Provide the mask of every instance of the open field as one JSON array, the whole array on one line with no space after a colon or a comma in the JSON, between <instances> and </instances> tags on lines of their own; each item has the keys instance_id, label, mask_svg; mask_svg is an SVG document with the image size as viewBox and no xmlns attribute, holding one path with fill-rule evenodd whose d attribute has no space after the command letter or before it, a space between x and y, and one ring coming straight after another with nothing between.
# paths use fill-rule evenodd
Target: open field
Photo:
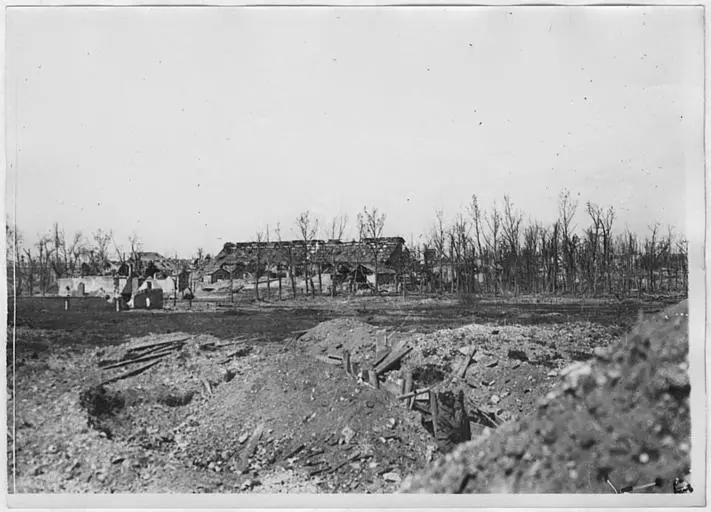
<instances>
[{"instance_id":1,"label":"open field","mask_svg":"<svg viewBox=\"0 0 711 512\"><path fill-rule=\"evenodd\" d=\"M8 362L9 416L8 458L11 492L395 492L405 482L412 490L431 487L408 476L434 470L459 441L475 443L511 432L510 437L536 447L536 435L524 426L546 419L539 403L560 385L560 376L571 363L589 364L619 345L643 312L652 315L681 299L659 297L633 301L539 297L463 299L431 296L403 299L391 297L319 298L255 304L242 300L233 305L198 301L162 311L116 311L99 299L76 299L67 313L60 298L19 299L17 308L15 354L12 360L12 324L8 329ZM640 471L613 458L628 460L633 454L620 452L619 442L605 460L611 480L633 486L648 476L655 464L666 464L671 472L688 463L683 444L688 442L688 408L668 408L679 416L660 436L672 436L673 455L665 456L664 448L645 446L653 460ZM599 458L580 456L589 466L573 488L555 477L553 491L606 492L606 488L589 475ZM422 396L397 399L407 389L424 389L441 400L437 415ZM503 473L500 480L488 475L488 481L504 482L508 453L500 453L491 467ZM686 357L683 335L673 364ZM531 456L544 464L549 444ZM369 370L379 369L377 387L369 385ZM671 401L683 401L686 384L672 394ZM490 492L492 488L475 482L471 490ZM434 491L459 492L447 483ZM546 488L519 483L513 489ZM605 417L614 416L614 409L605 409ZM574 467L563 463L565 475Z\"/></svg>"}]
</instances>

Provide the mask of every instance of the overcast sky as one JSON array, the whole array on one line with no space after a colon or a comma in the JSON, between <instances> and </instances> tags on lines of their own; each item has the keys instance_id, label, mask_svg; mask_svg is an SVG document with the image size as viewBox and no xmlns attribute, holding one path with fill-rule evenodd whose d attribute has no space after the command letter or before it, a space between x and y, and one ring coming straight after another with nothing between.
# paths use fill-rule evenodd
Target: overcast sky
<instances>
[{"instance_id":1,"label":"overcast sky","mask_svg":"<svg viewBox=\"0 0 711 512\"><path fill-rule=\"evenodd\" d=\"M581 204L588 200L617 208L619 225L643 232L653 220L684 230L686 177L703 167L703 12L701 8L564 8L10 8L7 13L7 77L8 203L11 207L17 169L17 226L29 240L58 221L69 232L112 228L121 242L134 230L144 240L144 249L189 257L200 246L215 254L224 242L251 239L257 229L280 222L283 238L295 238L294 217L307 208L325 223L336 214L349 214L352 228L357 211L367 204L387 213L386 233L409 238L428 231L439 208L451 219L476 193L485 207L509 193L516 207L545 223L555 219L557 194L566 186L581 202L576 224L587 224Z\"/></svg>"}]
</instances>

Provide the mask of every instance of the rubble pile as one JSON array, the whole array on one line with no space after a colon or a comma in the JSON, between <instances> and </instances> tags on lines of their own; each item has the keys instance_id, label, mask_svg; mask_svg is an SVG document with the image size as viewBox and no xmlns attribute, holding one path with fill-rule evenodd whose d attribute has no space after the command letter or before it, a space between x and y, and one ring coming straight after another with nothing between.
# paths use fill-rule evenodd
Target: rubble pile
<instances>
[{"instance_id":1,"label":"rubble pile","mask_svg":"<svg viewBox=\"0 0 711 512\"><path fill-rule=\"evenodd\" d=\"M690 431L688 362L688 324L687 303L683 302L643 322L623 341L604 350L596 350L594 358L588 362L577 362L564 369L553 390L538 400L535 413L461 446L427 470L405 483L403 490L410 492L517 492L530 493L581 492L672 492L673 479L685 477L689 470Z\"/></svg>"},{"instance_id":2,"label":"rubble pile","mask_svg":"<svg viewBox=\"0 0 711 512\"><path fill-rule=\"evenodd\" d=\"M542 326L498 326L490 324L473 324L456 329L444 329L427 335L419 334L406 341L413 347L412 352L402 361L402 371L411 371L417 387L427 387L439 391L455 391L462 390L468 402L505 421L514 420L535 410L535 398L545 393L560 369L571 361L593 358L593 347L607 346L614 338L613 333L598 325L587 322L561 324L549 324ZM473 425L474 431L482 429Z\"/></svg>"},{"instance_id":3,"label":"rubble pile","mask_svg":"<svg viewBox=\"0 0 711 512\"><path fill-rule=\"evenodd\" d=\"M71 331L22 330L26 349L16 363L24 381L17 394L17 488L31 492L390 492L400 489L429 492L559 492L623 490L684 474L688 459L688 379L686 375L686 310L676 308L640 327L621 345L618 327L581 321L524 325L474 324L426 333L374 326L349 317L323 322L304 332L298 322L265 338L266 322L244 336L175 333L143 336L118 344L42 353ZM408 479L432 461L431 469Z\"/></svg>"},{"instance_id":4,"label":"rubble pile","mask_svg":"<svg viewBox=\"0 0 711 512\"><path fill-rule=\"evenodd\" d=\"M169 431L185 414L184 408L198 396L203 401L211 396L217 387L233 379L237 372L233 364L236 358L247 356L252 349L241 340L221 341L209 335L188 336L184 335L153 335L136 339L121 345L94 350L90 360L100 369L92 373L92 380L80 394L80 405L87 411L89 425L102 432L109 438L119 437L130 438L145 447L158 447L173 440Z\"/></svg>"},{"instance_id":5,"label":"rubble pile","mask_svg":"<svg viewBox=\"0 0 711 512\"><path fill-rule=\"evenodd\" d=\"M593 347L599 348L608 344L615 338L616 331L588 322L576 322L535 326L499 326L491 324L473 324L454 329L444 329L427 334L386 331L356 320L339 319L321 323L300 337L299 344L317 359L338 366L346 367L363 382L386 389L395 396L419 393L408 399L407 406L422 413L421 422L436 439L439 449L445 453L459 443L508 421L512 421L535 410L535 400L547 392L561 368L573 361L593 358ZM439 434L433 424L432 406L445 409L438 412ZM433 395L442 403L438 406L430 403Z\"/></svg>"},{"instance_id":6,"label":"rubble pile","mask_svg":"<svg viewBox=\"0 0 711 512\"><path fill-rule=\"evenodd\" d=\"M221 387L200 412L175 431L177 445L184 459L196 467L224 475L225 485L238 489L259 487L279 475L291 482L310 482L320 491L380 492L395 489L407 473L423 465L434 450L431 439L419 426L419 415L399 407L388 395L365 387L339 370L314 362L311 357L276 352L252 367L250 372ZM280 370L267 371L267 366Z\"/></svg>"},{"instance_id":7,"label":"rubble pile","mask_svg":"<svg viewBox=\"0 0 711 512\"><path fill-rule=\"evenodd\" d=\"M323 322L309 330L299 339L299 345L309 353L318 356L327 356L331 354L339 354L346 350L350 352L353 358L364 361L371 361L375 356L376 349L383 344L387 334L386 330L352 318L340 318Z\"/></svg>"}]
</instances>

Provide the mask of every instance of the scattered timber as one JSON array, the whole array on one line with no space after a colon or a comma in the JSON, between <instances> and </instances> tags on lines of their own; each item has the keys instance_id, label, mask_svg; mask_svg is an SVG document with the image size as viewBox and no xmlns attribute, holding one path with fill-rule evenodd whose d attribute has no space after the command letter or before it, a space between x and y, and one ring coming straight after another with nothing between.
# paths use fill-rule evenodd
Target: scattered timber
<instances>
[{"instance_id":1,"label":"scattered timber","mask_svg":"<svg viewBox=\"0 0 711 512\"><path fill-rule=\"evenodd\" d=\"M407 346L402 348L394 353L392 353L385 358L380 364L375 367L376 374L381 374L389 370L398 364L400 360L412 350L412 347Z\"/></svg>"},{"instance_id":2,"label":"scattered timber","mask_svg":"<svg viewBox=\"0 0 711 512\"><path fill-rule=\"evenodd\" d=\"M468 354L463 361L460 367L456 373L457 378L463 378L465 375L471 363L476 352L476 349L471 349Z\"/></svg>"},{"instance_id":3,"label":"scattered timber","mask_svg":"<svg viewBox=\"0 0 711 512\"><path fill-rule=\"evenodd\" d=\"M108 370L126 366L132 364L149 361L150 360L161 359L173 353L174 351L171 347L171 349L154 353L150 355L133 359L124 360L124 361L106 366L101 367L102 370Z\"/></svg>"},{"instance_id":4,"label":"scattered timber","mask_svg":"<svg viewBox=\"0 0 711 512\"><path fill-rule=\"evenodd\" d=\"M431 392L430 388L424 388L415 391L404 394L401 395L396 398L399 400L403 400L413 398L419 395L425 394Z\"/></svg>"},{"instance_id":5,"label":"scattered timber","mask_svg":"<svg viewBox=\"0 0 711 512\"><path fill-rule=\"evenodd\" d=\"M108 379L100 383L101 386L114 382L127 378L138 375L152 367L161 362L160 360L149 363L149 364L130 371Z\"/></svg>"},{"instance_id":6,"label":"scattered timber","mask_svg":"<svg viewBox=\"0 0 711 512\"><path fill-rule=\"evenodd\" d=\"M170 340L164 341L151 343L137 346L129 348L126 352L130 353L143 350L149 348L166 345L169 345L184 342L192 337L186 337Z\"/></svg>"}]
</instances>

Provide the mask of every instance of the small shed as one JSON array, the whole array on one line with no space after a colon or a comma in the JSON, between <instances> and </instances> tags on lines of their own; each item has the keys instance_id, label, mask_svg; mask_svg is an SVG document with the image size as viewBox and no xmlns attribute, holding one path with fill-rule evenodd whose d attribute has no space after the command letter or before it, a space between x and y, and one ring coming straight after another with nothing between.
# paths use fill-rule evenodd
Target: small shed
<instances>
[{"instance_id":1,"label":"small shed","mask_svg":"<svg viewBox=\"0 0 711 512\"><path fill-rule=\"evenodd\" d=\"M213 271L210 275L211 283L215 283L222 280L228 280L231 278L231 274L230 269L226 268L223 266Z\"/></svg>"}]
</instances>

